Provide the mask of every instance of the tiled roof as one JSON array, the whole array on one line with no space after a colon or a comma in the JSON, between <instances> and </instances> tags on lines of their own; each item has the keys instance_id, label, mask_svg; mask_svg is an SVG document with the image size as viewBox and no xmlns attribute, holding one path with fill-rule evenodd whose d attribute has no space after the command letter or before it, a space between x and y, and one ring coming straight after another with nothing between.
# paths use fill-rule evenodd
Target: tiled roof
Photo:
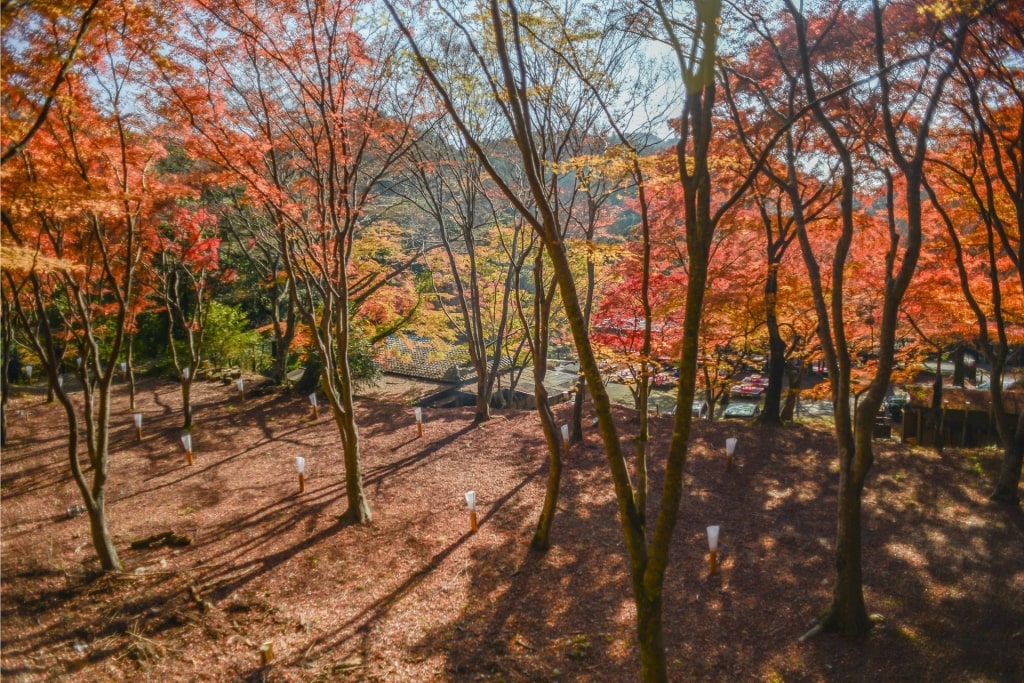
<instances>
[{"instance_id":1,"label":"tiled roof","mask_svg":"<svg viewBox=\"0 0 1024 683\"><path fill-rule=\"evenodd\" d=\"M451 346L444 342L414 335L400 334L390 336L385 340L384 347L378 355L376 361L384 372L418 378L454 383L461 382L475 377L475 372L468 359L468 352L464 346Z\"/></svg>"}]
</instances>

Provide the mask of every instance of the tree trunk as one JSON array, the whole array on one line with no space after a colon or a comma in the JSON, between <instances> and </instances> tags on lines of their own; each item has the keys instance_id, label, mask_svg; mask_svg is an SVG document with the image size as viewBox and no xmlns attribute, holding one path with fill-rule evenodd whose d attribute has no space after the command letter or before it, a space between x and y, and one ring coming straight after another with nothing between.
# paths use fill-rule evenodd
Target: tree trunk
<instances>
[{"instance_id":1,"label":"tree trunk","mask_svg":"<svg viewBox=\"0 0 1024 683\"><path fill-rule=\"evenodd\" d=\"M68 420L68 456L73 478L82 495L89 518L91 539L102 569L106 571L122 571L122 566L110 534L105 509L105 488L109 458L107 453L97 453L94 461L99 465L93 469L92 487L89 486L81 469L78 455L79 441L78 419L73 406L62 393L60 398Z\"/></svg>"},{"instance_id":2,"label":"tree trunk","mask_svg":"<svg viewBox=\"0 0 1024 683\"><path fill-rule=\"evenodd\" d=\"M300 396L305 396L316 391L321 385L322 366L319 354L315 346L310 352L302 375L295 385L295 390Z\"/></svg>"},{"instance_id":3,"label":"tree trunk","mask_svg":"<svg viewBox=\"0 0 1024 683\"><path fill-rule=\"evenodd\" d=\"M343 436L343 443L345 470L346 493L348 500L348 508L341 518L346 521L357 523L367 523L372 521L372 514L365 493L362 480L361 465L360 442L353 413L349 410L336 412L336 419Z\"/></svg>"},{"instance_id":4,"label":"tree trunk","mask_svg":"<svg viewBox=\"0 0 1024 683\"><path fill-rule=\"evenodd\" d=\"M544 499L541 512L535 532L531 542L531 548L538 551L547 551L550 547L551 531L556 510L560 486L560 479L563 467L559 431L549 405L547 393L542 384L543 374L536 382L535 400L548 448L548 460L549 466Z\"/></svg>"},{"instance_id":5,"label":"tree trunk","mask_svg":"<svg viewBox=\"0 0 1024 683\"><path fill-rule=\"evenodd\" d=\"M271 307L274 318L273 323L274 339L272 345L272 359L271 376L275 385L280 385L284 383L287 375L287 369L291 345L294 338L297 325L297 316L290 298L288 299L286 315L283 328L277 310L277 302L281 298L276 284L272 289L272 299Z\"/></svg>"},{"instance_id":6,"label":"tree trunk","mask_svg":"<svg viewBox=\"0 0 1024 683\"><path fill-rule=\"evenodd\" d=\"M192 428L193 424L193 417L191 401L191 385L194 378L191 377L182 381L182 385L183 419L183 429L188 430Z\"/></svg>"},{"instance_id":7,"label":"tree trunk","mask_svg":"<svg viewBox=\"0 0 1024 683\"><path fill-rule=\"evenodd\" d=\"M958 343L953 354L953 362L954 364L952 380L952 385L956 387L963 387L966 375L965 356L965 346Z\"/></svg>"},{"instance_id":8,"label":"tree trunk","mask_svg":"<svg viewBox=\"0 0 1024 683\"><path fill-rule=\"evenodd\" d=\"M837 575L833 593L833 602L820 622L825 630L836 631L849 636L864 635L870 628L862 588L862 565L861 486L856 485L850 473L850 456L843 454L840 474L839 507L837 531L836 565Z\"/></svg>"},{"instance_id":9,"label":"tree trunk","mask_svg":"<svg viewBox=\"0 0 1024 683\"><path fill-rule=\"evenodd\" d=\"M101 567L107 571L122 571L122 565L120 561L108 527L105 509L105 495L101 494L94 499L86 499L86 507L89 516L91 537L93 545L99 559Z\"/></svg>"},{"instance_id":10,"label":"tree trunk","mask_svg":"<svg viewBox=\"0 0 1024 683\"><path fill-rule=\"evenodd\" d=\"M993 502L1017 505L1020 500L1018 490L1024 462L1024 411L1018 418L1016 429L1013 438L1005 448L999 474L995 488L990 498Z\"/></svg>"},{"instance_id":11,"label":"tree trunk","mask_svg":"<svg viewBox=\"0 0 1024 683\"><path fill-rule=\"evenodd\" d=\"M9 389L6 380L2 380L2 389L0 389L0 447L6 447L8 444L8 411L9 397L8 399Z\"/></svg>"},{"instance_id":12,"label":"tree trunk","mask_svg":"<svg viewBox=\"0 0 1024 683\"><path fill-rule=\"evenodd\" d=\"M354 414L354 405L350 385L343 380L332 384L328 377L322 377L325 390L329 400L336 425L342 438L345 485L348 504L346 510L340 517L343 521L355 523L366 523L372 521L372 515L365 493L362 480L360 442ZM347 360L342 360L345 366L342 372L348 374ZM323 373L327 373L330 369L324 368Z\"/></svg>"},{"instance_id":13,"label":"tree trunk","mask_svg":"<svg viewBox=\"0 0 1024 683\"><path fill-rule=\"evenodd\" d=\"M491 420L490 407L491 393L487 385L488 384L486 375L481 373L481 368L486 373L486 364L482 364L477 371L477 393L473 423L475 426Z\"/></svg>"},{"instance_id":14,"label":"tree trunk","mask_svg":"<svg viewBox=\"0 0 1024 683\"><path fill-rule=\"evenodd\" d=\"M288 357L287 352L280 351L280 342L275 342L273 346L271 373L271 378L274 384L279 385L284 383L287 373L287 363Z\"/></svg>"},{"instance_id":15,"label":"tree trunk","mask_svg":"<svg viewBox=\"0 0 1024 683\"><path fill-rule=\"evenodd\" d=\"M663 602L660 596L652 599L644 593L641 598L642 586L633 586L636 594L638 647L640 653L641 679L646 683L662 683L668 681L666 660L664 653L664 643L662 623L663 611Z\"/></svg>"},{"instance_id":16,"label":"tree trunk","mask_svg":"<svg viewBox=\"0 0 1024 683\"><path fill-rule=\"evenodd\" d=\"M136 407L136 390L133 361L134 335L130 334L126 337L126 379L129 389L129 406L130 410L135 411Z\"/></svg>"},{"instance_id":17,"label":"tree trunk","mask_svg":"<svg viewBox=\"0 0 1024 683\"><path fill-rule=\"evenodd\" d=\"M584 438L582 424L583 410L586 394L586 378L582 372L578 370L577 392L574 401L574 405L570 427L570 444L583 443ZM593 258L588 254L587 263L587 275L586 288L583 309L583 317L588 330L591 322L596 284L596 270ZM587 197L588 209L587 237L588 253L593 244L598 207L593 198L588 193Z\"/></svg>"},{"instance_id":18,"label":"tree trunk","mask_svg":"<svg viewBox=\"0 0 1024 683\"><path fill-rule=\"evenodd\" d=\"M533 273L535 294L533 310L531 353L533 365L535 405L548 448L549 470L542 509L531 545L534 550L545 551L550 547L551 529L557 506L562 468L561 454L562 442L561 435L550 407L547 391L543 383L547 372L549 330L551 303L555 293L555 284L545 288L543 251L537 251ZM524 327L528 327L524 316L520 316Z\"/></svg>"},{"instance_id":19,"label":"tree trunk","mask_svg":"<svg viewBox=\"0 0 1024 683\"><path fill-rule=\"evenodd\" d=\"M936 374L933 384L931 408L936 431L935 442L936 450L942 454L944 447L944 420L945 412L943 408L943 382L941 370L941 352L936 362Z\"/></svg>"},{"instance_id":20,"label":"tree trunk","mask_svg":"<svg viewBox=\"0 0 1024 683\"><path fill-rule=\"evenodd\" d=\"M3 327L0 342L0 447L6 447L8 439L8 413L10 393L10 386L8 369L11 356L12 344L8 336L9 322L9 311L3 310L4 319L0 323Z\"/></svg>"},{"instance_id":21,"label":"tree trunk","mask_svg":"<svg viewBox=\"0 0 1024 683\"><path fill-rule=\"evenodd\" d=\"M787 390L785 402L780 414L780 421L784 423L793 422L799 397L804 370L806 363L801 364L799 368L793 369L789 363L786 364L789 385Z\"/></svg>"},{"instance_id":22,"label":"tree trunk","mask_svg":"<svg viewBox=\"0 0 1024 683\"><path fill-rule=\"evenodd\" d=\"M774 270L771 266L769 281L765 286L765 297L769 302L767 318L767 327L769 334L769 381L765 396L763 411L758 419L758 423L764 425L782 425L781 404L782 385L785 372L785 364L786 344L782 339L779 331L778 322L774 309L774 304L776 285L774 281Z\"/></svg>"},{"instance_id":23,"label":"tree trunk","mask_svg":"<svg viewBox=\"0 0 1024 683\"><path fill-rule=\"evenodd\" d=\"M343 520L358 523L368 523L373 519L363 485L360 442L355 416L354 396L352 385L352 373L348 358L350 325L348 310L348 299L347 282L343 276L341 280L343 294L339 299L339 315L335 321L336 345L333 349L336 355L332 363L324 362L324 381L331 386L331 402L337 424L341 433L344 452L346 491L349 507L342 516ZM334 377L329 376L332 371L336 372Z\"/></svg>"},{"instance_id":24,"label":"tree trunk","mask_svg":"<svg viewBox=\"0 0 1024 683\"><path fill-rule=\"evenodd\" d=\"M581 443L584 439L582 424L583 410L586 397L586 378L581 374L578 378L576 387L571 424L571 434L570 441L572 444Z\"/></svg>"},{"instance_id":25,"label":"tree trunk","mask_svg":"<svg viewBox=\"0 0 1024 683\"><path fill-rule=\"evenodd\" d=\"M850 433L849 410L836 411L837 435L839 446L840 470L836 552L836 566L837 574L832 603L821 621L824 630L835 631L847 636L863 636L872 628L866 609L863 592L862 543L862 496L865 480L873 462L872 440L874 423L888 379L891 343L881 345L883 349L880 366L883 377L872 382L859 405L853 419L852 440L843 436ZM895 317L890 308L886 317ZM886 329L895 328L893 324L885 324ZM849 395L847 391L841 391L840 395ZM891 334L886 334L884 339L889 340Z\"/></svg>"}]
</instances>

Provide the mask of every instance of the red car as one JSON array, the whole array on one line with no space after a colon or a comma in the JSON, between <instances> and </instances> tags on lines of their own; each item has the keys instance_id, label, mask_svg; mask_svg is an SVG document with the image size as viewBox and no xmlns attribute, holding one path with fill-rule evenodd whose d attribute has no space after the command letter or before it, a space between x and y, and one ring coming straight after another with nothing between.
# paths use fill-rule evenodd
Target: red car
<instances>
[{"instance_id":1,"label":"red car","mask_svg":"<svg viewBox=\"0 0 1024 683\"><path fill-rule=\"evenodd\" d=\"M744 382L738 385L733 386L730 391L731 395L741 397L761 397L766 391L766 387L756 384L749 384Z\"/></svg>"}]
</instances>

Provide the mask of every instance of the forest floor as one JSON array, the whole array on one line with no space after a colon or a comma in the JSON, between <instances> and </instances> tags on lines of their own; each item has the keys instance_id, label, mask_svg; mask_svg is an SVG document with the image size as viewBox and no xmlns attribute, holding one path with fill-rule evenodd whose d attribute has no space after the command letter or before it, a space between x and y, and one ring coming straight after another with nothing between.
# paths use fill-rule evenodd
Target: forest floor
<instances>
[{"instance_id":1,"label":"forest floor","mask_svg":"<svg viewBox=\"0 0 1024 683\"><path fill-rule=\"evenodd\" d=\"M186 466L180 439L181 399L177 384L149 378L138 383L138 407L144 413L143 440L137 441L123 385L117 392L107 510L124 573L99 573L86 518L75 514L81 499L68 471L64 412L38 388L17 388L11 404L11 442L2 455L2 676L5 681L632 681L640 678L630 581L606 459L593 430L567 457L551 550L541 555L528 549L546 484L546 456L535 413L498 411L490 423L473 428L471 409L426 410L419 438L408 398L400 390L358 404L365 482L374 521L357 527L338 522L346 504L338 432L328 415L314 421L305 398L277 392L240 401L231 384L209 381L195 384L194 466ZM879 624L862 640L823 635L797 642L829 603L832 592L837 472L835 449L827 423L804 423L773 430L732 422L697 423L665 588L664 634L670 678L675 681L1019 681L1024 679L1024 519L1019 508L996 507L985 501L999 463L996 449L936 452L880 440L864 498L864 583L866 602ZM659 492L671 417L652 419L652 492ZM131 550L130 541L169 531L192 538L188 546ZM709 577L705 526L721 526L720 571ZM480 531L471 534L463 493L477 491ZM726 471L723 444L729 434L739 438L737 466ZM626 409L620 413L624 447L631 452L635 420ZM299 495L295 456L307 458L306 490ZM264 667L259 649L272 642L273 660Z\"/></svg>"}]
</instances>

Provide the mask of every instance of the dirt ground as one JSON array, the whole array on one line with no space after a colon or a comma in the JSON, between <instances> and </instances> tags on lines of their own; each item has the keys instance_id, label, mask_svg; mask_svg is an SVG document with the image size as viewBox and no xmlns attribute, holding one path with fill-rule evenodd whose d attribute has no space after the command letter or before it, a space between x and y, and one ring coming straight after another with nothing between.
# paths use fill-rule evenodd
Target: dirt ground
<instances>
[{"instance_id":1,"label":"dirt ground","mask_svg":"<svg viewBox=\"0 0 1024 683\"><path fill-rule=\"evenodd\" d=\"M313 421L306 398L274 393L240 402L232 385L216 381L195 384L194 466L186 466L180 442L180 393L176 384L148 378L138 386L144 438L137 442L124 387L117 392L108 511L124 574L99 574L85 517L73 514L81 501L69 474L62 408L46 402L40 387L17 390L11 406L11 443L2 453L2 678L11 681L629 681L639 679L633 608L616 508L603 453L593 433L568 456L551 551L539 555L528 548L542 498L547 467L535 413L501 412L486 426L471 427L472 409L425 410L422 438L402 386L359 404L366 489L375 519L365 526L340 525L345 500L338 432L329 417ZM774 431L733 422L698 423L665 591L665 640L671 679L678 681L1019 681L1024 679L1024 523L1020 510L992 506L985 499L999 462L996 450L933 452L881 441L865 495L864 578L868 607L881 621L867 639L852 641L828 635L797 643L831 598L837 464L827 425L805 424ZM671 432L670 417L653 419L653 491L660 490L660 460ZM168 531L191 537L191 545L132 550L130 541ZM705 526L721 525L720 573L708 577ZM480 531L471 534L463 493L478 492ZM726 472L723 443L729 434L739 438L737 466ZM295 456L307 458L306 490L299 495ZM625 410L621 414L625 445L636 426ZM264 667L259 649L271 642L273 661Z\"/></svg>"}]
</instances>

